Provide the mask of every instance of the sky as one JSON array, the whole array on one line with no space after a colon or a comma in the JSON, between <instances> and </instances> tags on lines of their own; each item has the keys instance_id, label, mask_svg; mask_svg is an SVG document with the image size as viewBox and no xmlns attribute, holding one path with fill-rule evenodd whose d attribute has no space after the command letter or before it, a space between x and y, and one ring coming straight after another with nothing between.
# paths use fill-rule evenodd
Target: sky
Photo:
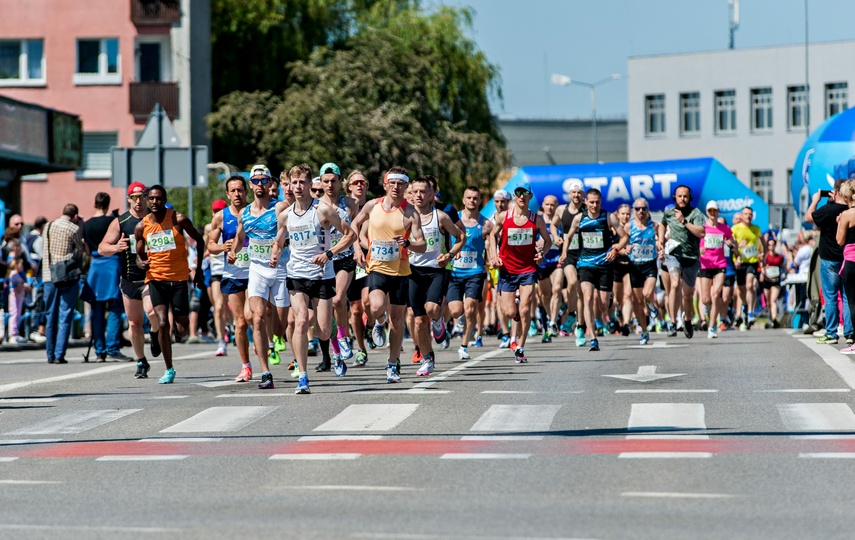
<instances>
[{"instance_id":1,"label":"sky","mask_svg":"<svg viewBox=\"0 0 855 540\"><path fill-rule=\"evenodd\" d=\"M591 118L590 90L581 86L558 87L551 84L550 75L557 72L591 84L615 73L625 75L629 57L727 49L729 41L729 0L424 0L424 7L443 5L473 8L475 15L470 35L491 62L500 68L502 99L491 99L494 114L518 118ZM807 2L808 36L810 43L855 39L855 0L740 0L740 25L735 35L735 49L805 43L805 6ZM626 80L615 80L597 88L597 118L625 118L627 109ZM843 59L851 64L855 59Z\"/></svg>"}]
</instances>

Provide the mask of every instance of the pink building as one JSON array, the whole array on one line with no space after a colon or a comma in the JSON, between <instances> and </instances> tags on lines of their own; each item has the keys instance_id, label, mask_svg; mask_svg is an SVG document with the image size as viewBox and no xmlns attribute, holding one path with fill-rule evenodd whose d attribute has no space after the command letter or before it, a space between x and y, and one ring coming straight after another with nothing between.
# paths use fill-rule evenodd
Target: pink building
<instances>
[{"instance_id":1,"label":"pink building","mask_svg":"<svg viewBox=\"0 0 855 540\"><path fill-rule=\"evenodd\" d=\"M63 205L70 202L78 205L83 217L91 215L95 192L106 191L112 195L114 207L125 209L124 189L110 187L111 167L110 147L133 145L155 103L159 102L173 121L183 146L208 144L203 120L211 107L210 39L210 2L206 0L88 0L84 2L61 0L0 0L0 95L80 115L83 130L82 168L75 172L28 175L12 174L21 185L4 191L16 200L5 200L7 208L22 213L25 223L32 223L39 214L53 219L60 213Z\"/></svg>"}]
</instances>

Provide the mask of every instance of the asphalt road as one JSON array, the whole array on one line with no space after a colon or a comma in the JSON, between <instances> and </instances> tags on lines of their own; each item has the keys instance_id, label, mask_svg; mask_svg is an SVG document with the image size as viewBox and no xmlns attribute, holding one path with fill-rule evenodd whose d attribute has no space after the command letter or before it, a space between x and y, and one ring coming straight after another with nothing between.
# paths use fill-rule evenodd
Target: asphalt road
<instances>
[{"instance_id":1,"label":"asphalt road","mask_svg":"<svg viewBox=\"0 0 855 540\"><path fill-rule=\"evenodd\" d=\"M0 353L0 538L287 538L425 539L644 538L852 538L855 443L855 363L832 347L780 331L755 331L722 333L719 340L655 337L651 346L636 347L634 337L604 337L599 354L576 348L568 337L543 345L537 337L527 346L529 364L520 365L490 337L468 362L457 361L456 345L438 353L437 371L429 378L416 378L407 342L401 385L385 384L385 350L371 351L366 367L349 369L347 377L310 373L312 395L297 396L285 362L274 369L275 390L258 390L255 383L233 384L240 363L233 348L227 358L214 358L211 345L175 346L177 378L173 385L157 385L163 364L156 364L148 380L136 380L130 363L83 364L72 349L69 365L48 365L39 351Z\"/></svg>"}]
</instances>

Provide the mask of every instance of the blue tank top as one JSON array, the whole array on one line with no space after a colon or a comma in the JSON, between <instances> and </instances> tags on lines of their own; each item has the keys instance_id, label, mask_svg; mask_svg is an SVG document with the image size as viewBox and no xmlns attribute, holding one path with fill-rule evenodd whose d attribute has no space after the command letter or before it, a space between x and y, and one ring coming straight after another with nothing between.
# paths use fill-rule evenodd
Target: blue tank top
<instances>
[{"instance_id":1,"label":"blue tank top","mask_svg":"<svg viewBox=\"0 0 855 540\"><path fill-rule=\"evenodd\" d=\"M633 247L629 257L633 263L639 263L648 262L656 259L657 255L655 230L652 221L648 223L646 228L642 229L636 228L636 219L630 220L630 243Z\"/></svg>"},{"instance_id":2,"label":"blue tank top","mask_svg":"<svg viewBox=\"0 0 855 540\"><path fill-rule=\"evenodd\" d=\"M546 268L557 265L561 255L561 248L557 246L554 243L547 253L543 255L543 258L541 262L538 266L541 268ZM560 223L557 228L558 237L563 236L563 228Z\"/></svg>"},{"instance_id":3,"label":"blue tank top","mask_svg":"<svg viewBox=\"0 0 855 540\"><path fill-rule=\"evenodd\" d=\"M484 255L485 247L485 240L483 234L483 225L486 219L479 214L477 224L471 227L466 227L466 237L463 248L458 259L452 260L452 275L458 277L467 277L482 274L486 271ZM452 246L456 243L456 239L452 237Z\"/></svg>"},{"instance_id":4,"label":"blue tank top","mask_svg":"<svg viewBox=\"0 0 855 540\"><path fill-rule=\"evenodd\" d=\"M248 279L249 264L248 253L249 239L248 235L244 240L243 249L238 253L238 257L234 264L230 264L226 258L223 269L223 276L232 279ZM223 217L222 234L222 241L224 242L235 238L238 226L238 217L233 215L230 208L226 207L222 212Z\"/></svg>"},{"instance_id":5,"label":"blue tank top","mask_svg":"<svg viewBox=\"0 0 855 540\"><path fill-rule=\"evenodd\" d=\"M241 214L241 218L246 235L249 240L248 244L249 258L251 263L256 264L268 265L272 249L272 245L275 240L277 233L277 217L275 211L275 206L267 208L260 216L253 216L250 210L252 205L245 207Z\"/></svg>"},{"instance_id":6,"label":"blue tank top","mask_svg":"<svg viewBox=\"0 0 855 540\"><path fill-rule=\"evenodd\" d=\"M611 232L608 222L608 213L602 210L598 218L591 218L585 209L579 227L581 246L577 267L606 267L610 264L606 259L606 255L613 245Z\"/></svg>"}]
</instances>

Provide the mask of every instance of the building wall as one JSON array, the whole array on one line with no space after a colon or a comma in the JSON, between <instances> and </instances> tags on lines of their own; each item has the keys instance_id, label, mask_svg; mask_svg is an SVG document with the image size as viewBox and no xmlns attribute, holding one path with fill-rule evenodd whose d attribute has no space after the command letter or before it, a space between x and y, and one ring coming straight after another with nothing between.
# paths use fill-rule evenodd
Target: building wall
<instances>
[{"instance_id":1,"label":"building wall","mask_svg":"<svg viewBox=\"0 0 855 540\"><path fill-rule=\"evenodd\" d=\"M498 124L506 140L508 149L512 152L513 165L518 167L536 165L590 163L594 161L592 124L590 120L545 120L523 119L499 119ZM627 125L625 120L599 120L597 132L599 162L619 162L627 160Z\"/></svg>"},{"instance_id":2,"label":"building wall","mask_svg":"<svg viewBox=\"0 0 855 540\"><path fill-rule=\"evenodd\" d=\"M739 179L750 186L751 171L773 170L773 203L790 203L789 172L807 135L806 129L787 129L787 90L789 86L803 85L805 81L805 52L803 46L778 47L631 58L628 62L628 151L630 161L658 160L712 156L737 175ZM825 84L847 82L850 95L855 81L855 41L809 45L810 80L810 129L816 128L825 118ZM714 92L729 89L736 90L736 133L717 135L714 131ZM772 129L767 132L751 132L751 88L772 87ZM680 135L679 95L685 92L700 92L700 133L696 135ZM665 94L665 133L661 135L647 135L645 119L645 95Z\"/></svg>"}]
</instances>

